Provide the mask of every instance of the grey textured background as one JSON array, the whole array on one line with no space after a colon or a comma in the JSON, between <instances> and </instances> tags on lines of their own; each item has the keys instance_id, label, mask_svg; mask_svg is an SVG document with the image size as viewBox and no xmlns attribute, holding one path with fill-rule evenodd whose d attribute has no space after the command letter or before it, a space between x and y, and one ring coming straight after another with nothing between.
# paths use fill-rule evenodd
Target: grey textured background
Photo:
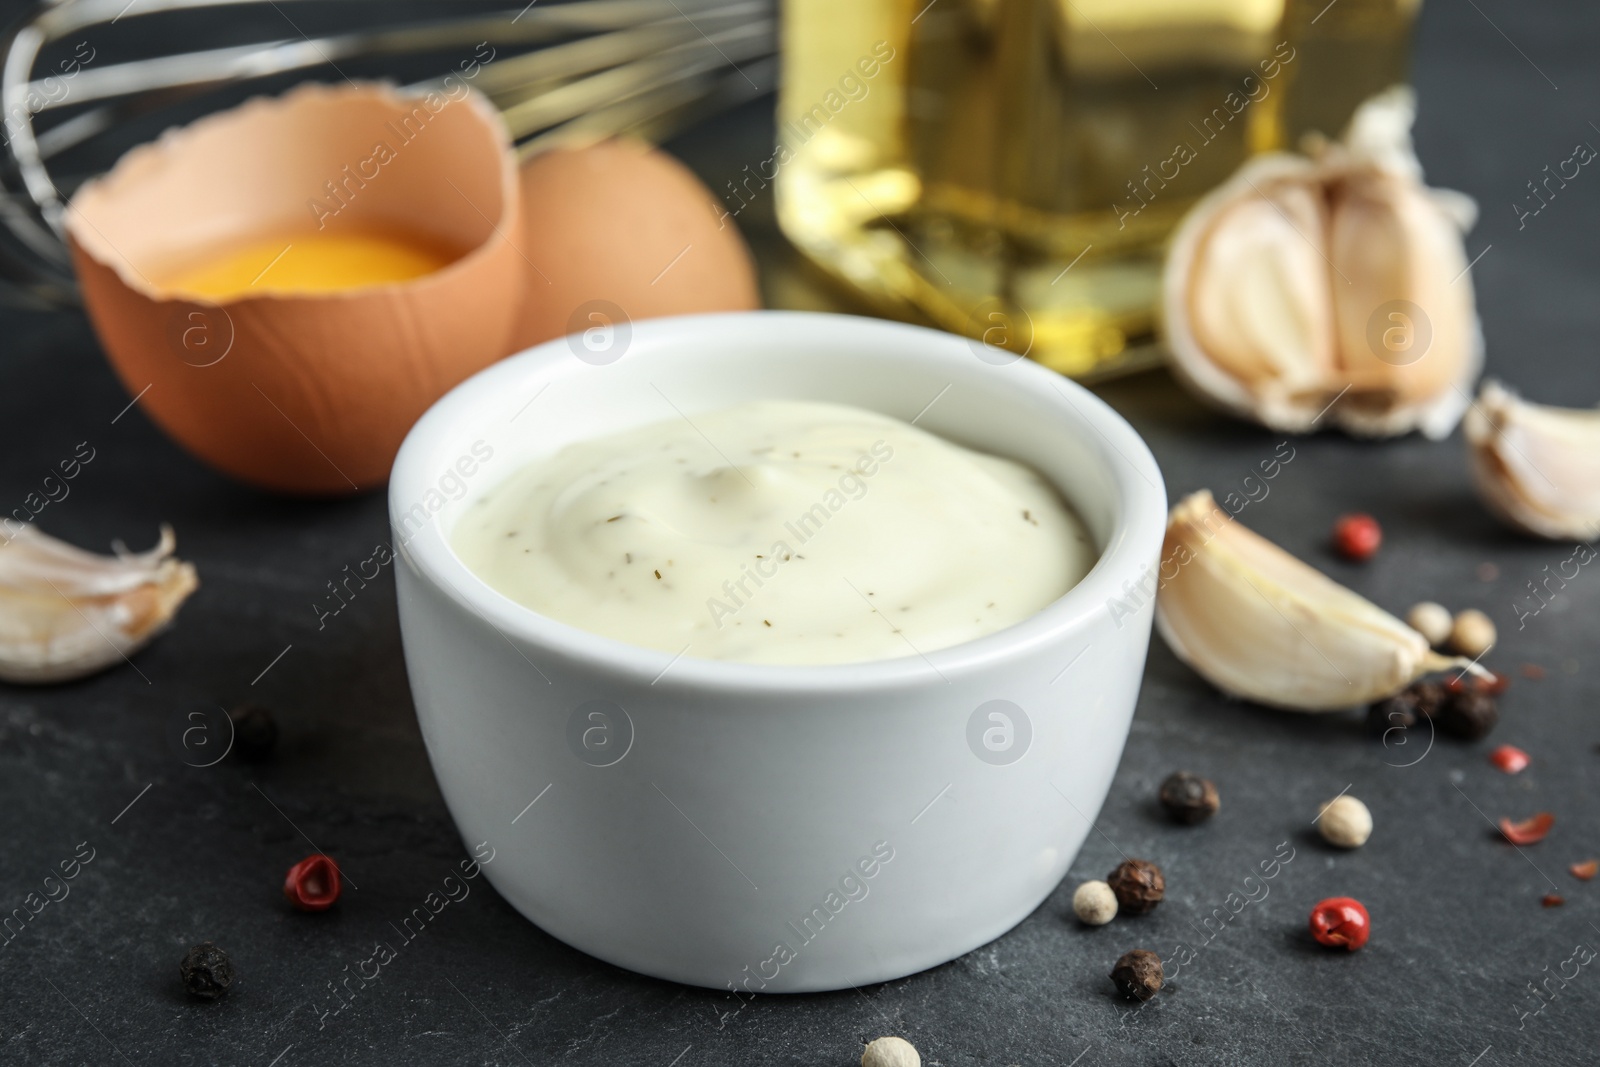
<instances>
[{"instance_id":1,"label":"grey textured background","mask_svg":"<svg viewBox=\"0 0 1600 1067\"><path fill-rule=\"evenodd\" d=\"M1571 879L1567 864L1598 854L1600 576L1588 570L1520 632L1511 606L1529 580L1573 551L1509 535L1482 513L1468 486L1460 440L1366 445L1328 434L1295 442L1296 457L1242 520L1395 611L1425 597L1488 610L1504 637L1489 663L1513 674L1525 661L1547 668L1544 681L1516 679L1491 742L1469 745L1425 742L1385 750L1347 716L1300 718L1221 700L1156 641L1127 753L1098 824L1064 885L1014 932L954 963L896 982L841 994L762 998L727 1020L731 997L636 977L584 957L523 922L481 879L323 1030L311 1005L466 855L439 800L408 701L390 585L375 583L319 633L312 605L330 579L388 537L380 495L327 504L275 500L229 484L176 450L127 402L80 315L3 312L0 363L0 503L18 502L82 440L97 451L67 497L39 518L44 529L80 544L145 543L168 521L204 581L175 628L127 668L54 689L0 689L0 910L15 908L83 840L97 851L84 873L0 955L0 1062L24 1064L586 1064L853 1064L867 1037L900 1032L933 1064L1582 1064L1596 1061L1600 963L1587 965L1540 1013L1527 985L1558 969L1580 943L1600 949L1600 885ZM1416 60L1420 152L1431 181L1478 197L1484 217L1469 239L1484 324L1491 371L1535 399L1574 404L1600 401L1596 175L1585 172L1522 231L1509 204L1580 140L1597 140L1600 21L1586 5L1432 0L1424 7ZM1159 373L1100 390L1150 441L1173 494L1235 486L1280 439L1202 410ZM1133 1016L1104 977L1117 954L1142 945L1166 954L1285 840L1296 850L1264 901L1247 907L1149 1007ZM169 739L185 710L249 697L274 707L286 734L275 762L187 768ZM1170 895L1154 915L1085 931L1070 918L1072 885L1110 870L1121 850L1162 864ZM715 188L769 150L770 100L709 123L671 145ZM291 913L278 895L283 870L310 850L295 826L338 857L361 887L321 917ZM743 215L774 303L827 307L832 298L782 249L765 200ZM1372 944L1356 955L1322 951L1303 932L1311 903L1341 893L1365 900L1375 920ZM1171 827L1153 806L1156 783L1179 766L1214 777L1225 799L1220 816L1199 829ZM187 1003L174 978L185 945L209 937L231 951L243 977L217 1005ZM1372 807L1378 828L1366 849L1336 855L1310 828L1317 803L1347 787ZM1358 508L1378 515L1388 535L1382 555L1364 568L1333 561L1324 544L1333 517ZM1496 840L1489 818L1556 812L1551 838L1522 855ZM1484 753L1501 740L1525 747L1535 762L1517 778L1493 771ZM1566 907L1540 907L1554 884Z\"/></svg>"}]
</instances>

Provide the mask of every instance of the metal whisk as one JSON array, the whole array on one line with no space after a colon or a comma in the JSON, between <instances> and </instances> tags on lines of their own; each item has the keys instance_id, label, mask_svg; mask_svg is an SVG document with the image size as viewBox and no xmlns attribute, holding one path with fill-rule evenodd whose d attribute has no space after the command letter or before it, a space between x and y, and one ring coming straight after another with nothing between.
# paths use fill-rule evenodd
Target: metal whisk
<instances>
[{"instance_id":1,"label":"metal whisk","mask_svg":"<svg viewBox=\"0 0 1600 1067\"><path fill-rule=\"evenodd\" d=\"M106 143L134 128L155 131L307 71L348 78L340 64L359 66L361 76L400 79L426 73L412 88L444 87L438 57L472 56L471 84L499 107L524 157L555 144L589 141L624 132L657 141L705 116L771 91L776 79L774 0L567 0L499 10L469 0L403 5L416 17L396 19L394 2L372 0L48 0L5 35L0 102L5 157L0 182L0 293L35 305L60 306L78 300L60 225L67 196L106 163ZM163 50L154 22L166 22L182 44L208 34L225 39L248 35L246 43L179 52ZM382 18L391 25L311 34L299 23L342 13ZM99 58L130 38L155 53L115 63ZM49 74L41 70L41 58L82 37L79 46ZM494 49L492 63L469 51L483 42ZM91 159L81 170L56 163Z\"/></svg>"}]
</instances>

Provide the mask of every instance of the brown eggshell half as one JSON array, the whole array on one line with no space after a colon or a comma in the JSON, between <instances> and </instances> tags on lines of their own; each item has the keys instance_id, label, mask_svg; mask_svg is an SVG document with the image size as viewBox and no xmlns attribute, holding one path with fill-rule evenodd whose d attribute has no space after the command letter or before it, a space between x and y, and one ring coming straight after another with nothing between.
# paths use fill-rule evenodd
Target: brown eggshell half
<instances>
[{"instance_id":1,"label":"brown eggshell half","mask_svg":"<svg viewBox=\"0 0 1600 1067\"><path fill-rule=\"evenodd\" d=\"M751 254L736 226L711 192L687 168L667 154L631 139L613 139L582 148L550 150L523 164L520 177L523 219L520 246L530 266L525 301L514 334L514 347L520 349L588 328L593 322L587 313L601 302L613 305L631 321L679 314L759 308L760 296Z\"/></svg>"},{"instance_id":2,"label":"brown eggshell half","mask_svg":"<svg viewBox=\"0 0 1600 1067\"><path fill-rule=\"evenodd\" d=\"M514 155L499 114L476 93L409 95L382 85L303 86L275 99L256 99L169 133L126 154L108 174L85 185L72 199L65 219L73 260L92 322L115 371L155 422L191 453L228 475L263 488L297 494L345 494L383 484L405 432L436 399L460 381L506 354L527 267L510 238L521 224ZM216 301L175 298L154 284L174 264L262 237L312 232L321 225L405 234L462 252L460 258L423 278L326 294L245 296Z\"/></svg>"}]
</instances>

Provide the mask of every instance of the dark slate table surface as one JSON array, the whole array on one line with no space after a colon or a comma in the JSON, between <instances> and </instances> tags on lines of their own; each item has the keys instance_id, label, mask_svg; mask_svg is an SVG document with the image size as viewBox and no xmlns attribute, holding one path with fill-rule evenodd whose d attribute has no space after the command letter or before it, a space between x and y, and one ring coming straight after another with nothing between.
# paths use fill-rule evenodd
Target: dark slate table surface
<instances>
[{"instance_id":1,"label":"dark slate table surface","mask_svg":"<svg viewBox=\"0 0 1600 1067\"><path fill-rule=\"evenodd\" d=\"M1584 1064L1597 1061L1600 963L1590 963L1542 1002L1530 990L1585 947L1600 950L1600 883L1578 883L1566 866L1599 853L1600 577L1587 571L1521 629L1514 608L1528 581L1571 555L1574 546L1522 540L1489 520L1468 487L1461 439L1365 444L1326 434L1295 442L1296 456L1243 521L1395 611L1425 597L1488 611L1503 636L1489 663L1514 675L1525 662L1545 668L1542 682L1517 677L1490 742L1383 748L1350 716L1295 717L1221 699L1156 641L1126 754L1103 812L1066 881L1029 919L997 941L935 970L860 991L760 999L733 1016L730 996L642 978L587 958L526 923L480 879L344 1011L318 1024L326 992L466 855L437 793L408 698L391 585L374 583L320 631L313 606L327 582L388 536L380 494L326 504L279 500L232 485L175 449L127 401L79 313L2 313L0 503L18 502L83 441L95 456L40 525L78 544L145 543L168 521L204 582L172 631L126 666L74 685L0 690L0 910L15 908L84 843L94 852L65 899L48 905L0 955L0 1062L23 1064L426 1064L851 1065L866 1037L904 1034L931 1064ZM1511 206L1542 168L1599 136L1600 18L1577 3L1517 6L1502 0L1430 0L1423 10L1416 64L1420 152L1432 182L1476 195L1484 218L1469 238L1492 371L1538 400L1587 405L1598 400L1600 178L1583 174L1522 229ZM1100 389L1150 442L1174 494L1236 485L1280 438L1203 411L1158 372ZM189 767L172 739L188 710L249 699L272 706L285 733L274 761ZM1161 863L1170 895L1155 915L1086 931L1070 915L1072 886L1110 870L1122 851ZM671 146L715 187L768 151L771 101L761 101L683 136ZM828 307L835 299L783 249L766 199L744 213L773 304ZM358 886L325 916L289 912L277 889L287 866L311 850L307 838L339 857ZM1169 954L1183 940L1198 954L1143 1012L1114 997L1105 973L1121 951L1142 945ZM1362 953L1329 953L1309 942L1304 917L1315 899L1346 893L1368 903L1377 932ZM186 1001L174 977L184 947L205 938L228 947L242 975L231 995L213 1006ZM1154 809L1156 783L1180 766L1216 779L1223 811L1201 829L1174 828ZM1377 830L1365 849L1335 854L1310 826L1318 802L1348 788L1372 806ZM1333 517L1367 509L1386 525L1384 552L1360 568L1331 560L1324 543ZM1211 937L1196 925L1285 841L1295 855L1262 898ZM1496 840L1490 819L1555 811L1552 837L1522 854ZM1502 740L1529 750L1534 764L1516 778L1494 771L1484 754ZM1564 908L1540 907L1548 891L1566 896Z\"/></svg>"}]
</instances>

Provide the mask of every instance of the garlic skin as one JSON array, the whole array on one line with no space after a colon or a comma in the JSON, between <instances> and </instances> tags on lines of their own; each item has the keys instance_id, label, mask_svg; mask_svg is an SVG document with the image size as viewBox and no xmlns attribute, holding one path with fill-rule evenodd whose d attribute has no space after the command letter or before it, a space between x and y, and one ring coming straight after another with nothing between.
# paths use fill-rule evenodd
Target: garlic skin
<instances>
[{"instance_id":1,"label":"garlic skin","mask_svg":"<svg viewBox=\"0 0 1600 1067\"><path fill-rule=\"evenodd\" d=\"M51 537L30 526L22 526L10 540L0 545L0 679L10 682L36 684L73 680L121 663L168 625L181 604L199 585L193 565L170 558L176 544L172 529L162 526L159 545L144 553L130 553L118 543L114 557L93 554Z\"/></svg>"},{"instance_id":2,"label":"garlic skin","mask_svg":"<svg viewBox=\"0 0 1600 1067\"><path fill-rule=\"evenodd\" d=\"M1203 489L1185 498L1172 510L1163 549L1155 621L1158 630L1177 656L1223 692L1281 709L1308 712L1332 711L1368 704L1395 694L1425 673L1456 667L1487 673L1464 659L1441 656L1430 649L1426 638L1406 624L1239 523L1216 504L1210 492Z\"/></svg>"},{"instance_id":3,"label":"garlic skin","mask_svg":"<svg viewBox=\"0 0 1600 1067\"><path fill-rule=\"evenodd\" d=\"M1542 538L1588 542L1600 538L1600 409L1570 409L1530 403L1495 381L1486 381L1465 421L1464 430L1472 473L1481 499L1490 511L1514 528Z\"/></svg>"},{"instance_id":4,"label":"garlic skin","mask_svg":"<svg viewBox=\"0 0 1600 1067\"><path fill-rule=\"evenodd\" d=\"M1310 432L1322 419L1360 437L1388 437L1416 429L1436 439L1449 435L1468 404L1467 391L1482 369L1483 345L1462 236L1476 219L1476 205L1465 195L1425 188L1409 135L1415 111L1411 90L1397 86L1359 107L1343 141L1313 144L1314 157L1277 153L1252 158L1229 180L1196 203L1174 233L1163 277L1163 330L1177 378L1203 399L1244 418L1287 432Z\"/></svg>"}]
</instances>

